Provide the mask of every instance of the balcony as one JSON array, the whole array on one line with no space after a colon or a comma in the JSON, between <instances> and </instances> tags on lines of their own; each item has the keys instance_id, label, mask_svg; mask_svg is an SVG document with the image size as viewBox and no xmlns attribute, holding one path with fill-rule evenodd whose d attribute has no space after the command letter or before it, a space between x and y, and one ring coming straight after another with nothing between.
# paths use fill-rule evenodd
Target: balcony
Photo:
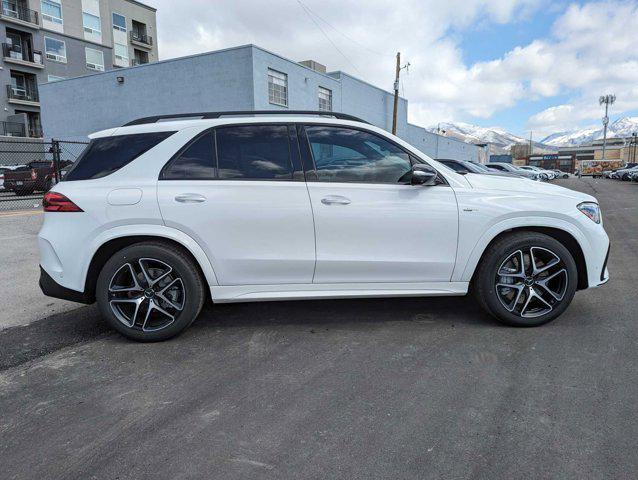
<instances>
[{"instance_id":1,"label":"balcony","mask_svg":"<svg viewBox=\"0 0 638 480\"><path fill-rule=\"evenodd\" d=\"M148 48L151 48L153 44L152 37L144 33L139 32L132 30L130 33L130 39L132 43Z\"/></svg>"},{"instance_id":2,"label":"balcony","mask_svg":"<svg viewBox=\"0 0 638 480\"><path fill-rule=\"evenodd\" d=\"M0 136L25 137L26 135L25 125L22 123L1 121L0 124Z\"/></svg>"},{"instance_id":3,"label":"balcony","mask_svg":"<svg viewBox=\"0 0 638 480\"><path fill-rule=\"evenodd\" d=\"M42 52L38 51L26 52L21 47L6 43L2 43L2 50L5 62L35 68L42 69L44 68Z\"/></svg>"},{"instance_id":4,"label":"balcony","mask_svg":"<svg viewBox=\"0 0 638 480\"><path fill-rule=\"evenodd\" d=\"M39 106L39 97L38 92L36 88L26 88L16 87L11 85L7 85L7 95L9 103L22 104L22 105Z\"/></svg>"},{"instance_id":5,"label":"balcony","mask_svg":"<svg viewBox=\"0 0 638 480\"><path fill-rule=\"evenodd\" d=\"M2 3L2 8L0 12L0 19L20 25L38 29L40 28L38 12L25 7L14 1L3 0Z\"/></svg>"}]
</instances>

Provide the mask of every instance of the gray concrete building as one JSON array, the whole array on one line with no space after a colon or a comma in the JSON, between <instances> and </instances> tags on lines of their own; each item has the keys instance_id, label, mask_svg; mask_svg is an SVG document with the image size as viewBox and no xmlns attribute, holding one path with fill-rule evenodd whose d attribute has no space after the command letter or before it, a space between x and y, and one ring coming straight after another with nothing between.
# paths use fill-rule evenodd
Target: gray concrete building
<instances>
[{"instance_id":1,"label":"gray concrete building","mask_svg":"<svg viewBox=\"0 0 638 480\"><path fill-rule=\"evenodd\" d=\"M322 65L314 61L296 62L253 45L247 45L222 50L46 84L41 87L41 98L46 136L70 139L84 139L92 132L121 125L136 118L161 114L215 111L283 109L300 110L324 110L352 114L388 131L392 128L393 94L341 71L330 72ZM397 135L434 158L456 158L473 161L484 161L484 149L455 139L437 135L408 122L408 100L399 98Z\"/></svg>"},{"instance_id":2,"label":"gray concrete building","mask_svg":"<svg viewBox=\"0 0 638 480\"><path fill-rule=\"evenodd\" d=\"M2 42L2 60L0 64L1 105L0 126L0 136L39 137L43 136L40 108L40 85L69 78L157 61L158 55L156 36L156 9L135 0L3 0L0 12L0 35Z\"/></svg>"}]
</instances>

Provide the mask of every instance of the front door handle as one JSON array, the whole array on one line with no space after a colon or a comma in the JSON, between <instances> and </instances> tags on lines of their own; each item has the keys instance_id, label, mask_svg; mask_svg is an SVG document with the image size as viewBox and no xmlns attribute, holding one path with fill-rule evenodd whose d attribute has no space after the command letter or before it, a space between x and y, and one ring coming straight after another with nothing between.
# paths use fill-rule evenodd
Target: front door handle
<instances>
[{"instance_id":1,"label":"front door handle","mask_svg":"<svg viewBox=\"0 0 638 480\"><path fill-rule=\"evenodd\" d=\"M351 203L351 200L345 197L336 195L332 195L326 197L321 200L321 203L325 205L347 205Z\"/></svg>"},{"instance_id":2,"label":"front door handle","mask_svg":"<svg viewBox=\"0 0 638 480\"><path fill-rule=\"evenodd\" d=\"M175 196L175 201L182 203L202 203L206 201L206 197L200 194L190 193L186 193Z\"/></svg>"}]
</instances>

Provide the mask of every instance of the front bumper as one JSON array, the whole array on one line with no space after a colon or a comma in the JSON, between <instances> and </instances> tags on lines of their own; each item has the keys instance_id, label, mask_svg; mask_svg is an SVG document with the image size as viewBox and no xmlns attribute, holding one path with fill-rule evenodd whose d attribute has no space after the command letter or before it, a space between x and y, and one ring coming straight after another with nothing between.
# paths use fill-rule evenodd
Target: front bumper
<instances>
[{"instance_id":1,"label":"front bumper","mask_svg":"<svg viewBox=\"0 0 638 480\"><path fill-rule=\"evenodd\" d=\"M78 303L91 304L95 301L92 297L84 293L69 289L60 285L40 266L40 274L39 285L43 293L48 296Z\"/></svg>"}]
</instances>

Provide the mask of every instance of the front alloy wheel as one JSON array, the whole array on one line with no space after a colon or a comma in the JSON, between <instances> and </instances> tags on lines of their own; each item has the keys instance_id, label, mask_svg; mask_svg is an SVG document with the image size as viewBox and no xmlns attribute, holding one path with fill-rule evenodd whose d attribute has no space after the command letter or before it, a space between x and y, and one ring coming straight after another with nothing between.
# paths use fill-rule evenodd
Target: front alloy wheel
<instances>
[{"instance_id":1,"label":"front alloy wheel","mask_svg":"<svg viewBox=\"0 0 638 480\"><path fill-rule=\"evenodd\" d=\"M537 326L549 322L563 313L573 299L578 283L578 273L575 261L569 250L560 242L554 238L541 233L521 231L505 235L489 246L475 274L473 282L473 290L480 305L489 313L503 323L514 326Z\"/></svg>"},{"instance_id":2,"label":"front alloy wheel","mask_svg":"<svg viewBox=\"0 0 638 480\"><path fill-rule=\"evenodd\" d=\"M563 262L560 257L550 250L542 247L530 247L524 250L520 249L511 254L501 265L496 275L495 286L498 298L501 303L507 310L524 318L532 318L544 315L552 311L555 305L564 298L569 281L567 271Z\"/></svg>"}]
</instances>

